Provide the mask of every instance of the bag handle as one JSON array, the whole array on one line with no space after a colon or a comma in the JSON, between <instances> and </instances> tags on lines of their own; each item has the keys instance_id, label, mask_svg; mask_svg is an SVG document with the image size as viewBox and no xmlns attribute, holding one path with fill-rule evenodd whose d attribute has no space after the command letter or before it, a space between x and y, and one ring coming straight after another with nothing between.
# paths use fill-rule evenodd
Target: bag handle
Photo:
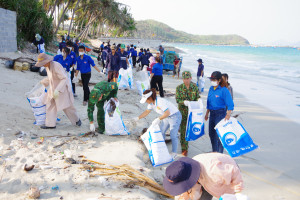
<instances>
[{"instance_id":1,"label":"bag handle","mask_svg":"<svg viewBox=\"0 0 300 200\"><path fill-rule=\"evenodd\" d=\"M26 98L27 97L36 90L40 87L43 86L39 81L29 92L25 93Z\"/></svg>"}]
</instances>

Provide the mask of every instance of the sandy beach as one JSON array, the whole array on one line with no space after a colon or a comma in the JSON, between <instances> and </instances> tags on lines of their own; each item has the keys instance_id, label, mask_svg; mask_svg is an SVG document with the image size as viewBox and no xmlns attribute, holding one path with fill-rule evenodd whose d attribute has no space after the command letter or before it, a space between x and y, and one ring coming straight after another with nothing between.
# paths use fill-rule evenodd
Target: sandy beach
<instances>
[{"instance_id":1,"label":"sandy beach","mask_svg":"<svg viewBox=\"0 0 300 200\"><path fill-rule=\"evenodd\" d=\"M0 199L9 200L27 199L27 192L32 185L41 189L40 199L92 200L97 199L168 199L163 196L137 186L129 187L120 181L116 181L109 177L90 177L88 171L80 169L80 164L66 164L66 158L71 158L80 163L80 156L103 163L117 165L128 164L161 184L164 176L166 165L154 168L151 164L145 147L138 139L143 129L148 127L157 115L154 111L145 119L134 124L129 120L137 116L145 110L146 106L139 103L140 97L136 90L119 90L120 109L125 124L131 134L127 136L113 136L99 135L95 137L77 137L71 141L58 147L54 147L71 138L62 136L78 136L89 131L89 122L87 116L87 107L82 105L83 93L82 88L77 84L76 91L78 96L75 100L75 106L82 121L82 127L73 127L63 112L59 112L58 116L61 120L55 130L43 130L33 124L34 118L31 108L24 94L31 90L37 82L44 78L37 73L28 71L21 72L5 68L4 61L0 60L0 67L2 71L0 77L0 103L1 107L0 146ZM300 156L298 155L300 139L299 135L300 125L278 114L263 107L250 102L240 94L235 93L235 110L233 115L240 114L237 118L244 126L254 141L258 145L259 149L235 159L241 168L245 184L245 189L243 193L248 195L251 200L300 200ZM206 123L206 134L196 141L190 143L189 157L211 151L211 146L208 134L208 123ZM167 99L175 103L174 97L176 88L183 81L172 78L171 73L165 73L163 85L168 95ZM91 83L97 83L106 78L93 69ZM29 172L22 170L25 164L34 164L35 168ZM207 80L205 92L201 96L205 106L209 83ZM16 52L8 55L12 58L20 56ZM44 137L44 141L40 144L40 137ZM54 186L58 186L59 190L52 190ZM168 143L169 150L172 147Z\"/></svg>"}]
</instances>

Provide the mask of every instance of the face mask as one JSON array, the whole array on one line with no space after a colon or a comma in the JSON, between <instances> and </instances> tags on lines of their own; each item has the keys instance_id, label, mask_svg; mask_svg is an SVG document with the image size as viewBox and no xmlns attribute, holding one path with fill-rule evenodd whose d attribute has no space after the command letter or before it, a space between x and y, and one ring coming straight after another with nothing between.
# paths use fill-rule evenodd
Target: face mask
<instances>
[{"instance_id":1,"label":"face mask","mask_svg":"<svg viewBox=\"0 0 300 200\"><path fill-rule=\"evenodd\" d=\"M216 86L218 86L218 82L216 81L211 81L211 85L215 87Z\"/></svg>"},{"instance_id":2,"label":"face mask","mask_svg":"<svg viewBox=\"0 0 300 200\"><path fill-rule=\"evenodd\" d=\"M67 47L71 50L69 51L72 51L72 47Z\"/></svg>"},{"instance_id":3,"label":"face mask","mask_svg":"<svg viewBox=\"0 0 300 200\"><path fill-rule=\"evenodd\" d=\"M80 57L81 56L84 55L84 52L79 52Z\"/></svg>"},{"instance_id":4,"label":"face mask","mask_svg":"<svg viewBox=\"0 0 300 200\"><path fill-rule=\"evenodd\" d=\"M62 51L62 55L64 58L66 54L63 52Z\"/></svg>"}]
</instances>

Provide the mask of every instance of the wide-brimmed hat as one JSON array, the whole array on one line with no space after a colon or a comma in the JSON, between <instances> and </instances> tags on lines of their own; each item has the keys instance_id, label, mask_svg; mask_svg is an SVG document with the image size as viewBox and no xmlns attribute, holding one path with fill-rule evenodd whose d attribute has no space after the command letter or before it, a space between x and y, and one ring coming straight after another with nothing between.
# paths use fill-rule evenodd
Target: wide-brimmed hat
<instances>
[{"instance_id":1,"label":"wide-brimmed hat","mask_svg":"<svg viewBox=\"0 0 300 200\"><path fill-rule=\"evenodd\" d=\"M40 53L38 56L38 62L34 65L37 67L41 67L48 63L52 61L53 59L52 57L44 53Z\"/></svg>"},{"instance_id":2,"label":"wide-brimmed hat","mask_svg":"<svg viewBox=\"0 0 300 200\"><path fill-rule=\"evenodd\" d=\"M181 158L177 161L173 162L170 166L167 167L166 171L166 175L163 181L163 186L166 191L171 195L176 196L181 194L191 189L197 182L200 176L201 166L200 168L200 163L192 159L187 157L182 157L184 158Z\"/></svg>"},{"instance_id":3,"label":"wide-brimmed hat","mask_svg":"<svg viewBox=\"0 0 300 200\"><path fill-rule=\"evenodd\" d=\"M210 75L212 76L207 78L211 79L221 79L222 77L222 73L219 71L215 71Z\"/></svg>"},{"instance_id":4,"label":"wide-brimmed hat","mask_svg":"<svg viewBox=\"0 0 300 200\"><path fill-rule=\"evenodd\" d=\"M152 95L152 91L148 92L150 93L144 94L143 94L141 99L140 102L142 104L144 104L148 98Z\"/></svg>"},{"instance_id":5,"label":"wide-brimmed hat","mask_svg":"<svg viewBox=\"0 0 300 200\"><path fill-rule=\"evenodd\" d=\"M202 59L200 58L196 61L203 63Z\"/></svg>"}]
</instances>

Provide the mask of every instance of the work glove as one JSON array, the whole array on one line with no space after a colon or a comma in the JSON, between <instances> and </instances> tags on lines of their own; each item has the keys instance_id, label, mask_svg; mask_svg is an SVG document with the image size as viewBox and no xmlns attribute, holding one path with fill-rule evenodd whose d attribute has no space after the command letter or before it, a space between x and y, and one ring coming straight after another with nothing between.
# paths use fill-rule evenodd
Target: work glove
<instances>
[{"instance_id":1,"label":"work glove","mask_svg":"<svg viewBox=\"0 0 300 200\"><path fill-rule=\"evenodd\" d=\"M58 90L54 90L53 97L54 101L55 100L59 97L59 91Z\"/></svg>"},{"instance_id":2,"label":"work glove","mask_svg":"<svg viewBox=\"0 0 300 200\"><path fill-rule=\"evenodd\" d=\"M157 118L152 122L152 126L154 126L159 125L161 120L158 118Z\"/></svg>"},{"instance_id":3,"label":"work glove","mask_svg":"<svg viewBox=\"0 0 300 200\"><path fill-rule=\"evenodd\" d=\"M188 106L189 105L189 101L185 100L184 103L185 106Z\"/></svg>"},{"instance_id":4,"label":"work glove","mask_svg":"<svg viewBox=\"0 0 300 200\"><path fill-rule=\"evenodd\" d=\"M92 124L90 124L90 131L95 132L95 126L92 122Z\"/></svg>"},{"instance_id":5,"label":"work glove","mask_svg":"<svg viewBox=\"0 0 300 200\"><path fill-rule=\"evenodd\" d=\"M135 117L132 119L134 122L138 122L139 121L139 117Z\"/></svg>"},{"instance_id":6,"label":"work glove","mask_svg":"<svg viewBox=\"0 0 300 200\"><path fill-rule=\"evenodd\" d=\"M106 68L104 68L103 71L104 75L106 72Z\"/></svg>"}]
</instances>

